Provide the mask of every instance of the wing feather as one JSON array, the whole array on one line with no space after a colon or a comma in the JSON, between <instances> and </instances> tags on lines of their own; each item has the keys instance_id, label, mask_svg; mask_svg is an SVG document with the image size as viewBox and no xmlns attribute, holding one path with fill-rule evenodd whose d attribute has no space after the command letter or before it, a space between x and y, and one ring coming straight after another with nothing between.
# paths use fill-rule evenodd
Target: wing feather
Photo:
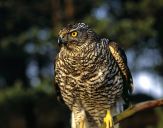
<instances>
[{"instance_id":1,"label":"wing feather","mask_svg":"<svg viewBox=\"0 0 163 128\"><path fill-rule=\"evenodd\" d=\"M123 49L121 48L120 47L116 42L109 42L109 49L112 55L116 61L118 65L120 70L121 70L123 77L123 78L125 82L123 89L123 97L126 103L128 103L128 99L130 94L132 93L133 89L133 80L129 69L127 63L127 58L125 53Z\"/></svg>"}]
</instances>

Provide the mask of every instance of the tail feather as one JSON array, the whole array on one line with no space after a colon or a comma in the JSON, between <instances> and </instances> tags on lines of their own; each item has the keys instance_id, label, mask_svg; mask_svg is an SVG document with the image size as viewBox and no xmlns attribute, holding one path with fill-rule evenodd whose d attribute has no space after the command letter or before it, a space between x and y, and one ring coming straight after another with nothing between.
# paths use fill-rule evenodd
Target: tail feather
<instances>
[{"instance_id":1,"label":"tail feather","mask_svg":"<svg viewBox=\"0 0 163 128\"><path fill-rule=\"evenodd\" d=\"M125 102L123 99L124 98L120 98L116 103L111 109L111 111L112 117L119 114L120 113L124 110L124 106ZM119 123L115 125L114 124L114 128L119 128Z\"/></svg>"},{"instance_id":2,"label":"tail feather","mask_svg":"<svg viewBox=\"0 0 163 128\"><path fill-rule=\"evenodd\" d=\"M120 113L124 110L124 106L125 102L124 102L123 98L120 98L116 103L111 109L111 113L113 117L114 116Z\"/></svg>"}]
</instances>

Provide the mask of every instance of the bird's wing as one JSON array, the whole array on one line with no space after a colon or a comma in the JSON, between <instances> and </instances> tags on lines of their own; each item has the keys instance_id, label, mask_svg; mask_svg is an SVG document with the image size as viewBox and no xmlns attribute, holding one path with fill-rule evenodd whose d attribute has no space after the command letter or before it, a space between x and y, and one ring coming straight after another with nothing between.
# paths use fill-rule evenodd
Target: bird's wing
<instances>
[{"instance_id":1,"label":"bird's wing","mask_svg":"<svg viewBox=\"0 0 163 128\"><path fill-rule=\"evenodd\" d=\"M131 74L127 64L127 58L125 53L123 49L121 48L120 47L116 42L109 42L108 45L110 51L112 55L116 61L122 73L124 81L125 81L125 84L123 88L124 89L123 92L123 97L126 103L128 103L128 98L131 93L132 93L133 89L133 82Z\"/></svg>"}]
</instances>

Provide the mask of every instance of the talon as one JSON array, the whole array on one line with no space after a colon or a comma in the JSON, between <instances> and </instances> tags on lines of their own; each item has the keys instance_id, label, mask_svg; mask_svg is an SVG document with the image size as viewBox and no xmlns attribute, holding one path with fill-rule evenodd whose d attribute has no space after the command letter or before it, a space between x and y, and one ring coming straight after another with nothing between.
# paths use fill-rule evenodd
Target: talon
<instances>
[{"instance_id":1,"label":"talon","mask_svg":"<svg viewBox=\"0 0 163 128\"><path fill-rule=\"evenodd\" d=\"M111 110L107 110L107 113L104 119L104 123L106 124L106 128L113 128L113 122L112 117L110 111Z\"/></svg>"}]
</instances>

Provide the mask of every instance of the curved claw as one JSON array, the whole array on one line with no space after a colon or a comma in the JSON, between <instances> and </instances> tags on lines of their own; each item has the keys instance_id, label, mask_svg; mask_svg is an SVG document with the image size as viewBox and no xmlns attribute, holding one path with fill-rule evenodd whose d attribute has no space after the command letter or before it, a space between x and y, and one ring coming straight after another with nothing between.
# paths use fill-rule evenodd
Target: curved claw
<instances>
[{"instance_id":1,"label":"curved claw","mask_svg":"<svg viewBox=\"0 0 163 128\"><path fill-rule=\"evenodd\" d=\"M113 128L113 122L112 117L110 111L111 110L107 110L107 113L104 119L103 120L106 125L106 128Z\"/></svg>"}]
</instances>

